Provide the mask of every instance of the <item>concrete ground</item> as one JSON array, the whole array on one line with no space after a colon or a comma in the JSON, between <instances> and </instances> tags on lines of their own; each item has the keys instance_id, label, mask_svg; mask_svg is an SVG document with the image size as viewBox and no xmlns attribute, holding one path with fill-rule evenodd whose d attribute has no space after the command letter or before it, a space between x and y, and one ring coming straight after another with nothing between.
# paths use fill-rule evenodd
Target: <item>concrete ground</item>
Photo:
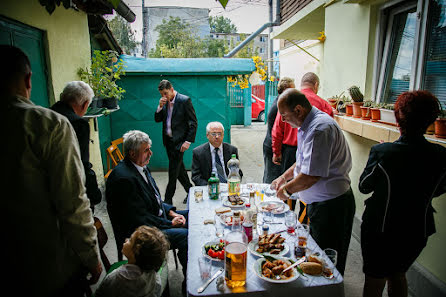
<instances>
[{"instance_id":1,"label":"concrete ground","mask_svg":"<svg viewBox=\"0 0 446 297\"><path fill-rule=\"evenodd\" d=\"M243 183L252 182L262 182L263 174L263 150L262 146L266 131L266 125L260 122L253 122L252 126L247 127L241 126L232 126L231 131L231 143L238 147L241 168L244 174ZM360 246L359 242L352 236L350 244L349 251L344 279L345 297L355 297L362 296L362 288L364 281L364 275L362 272L362 260ZM105 251L111 263L117 262L117 253L112 228L107 214L105 201L102 201L95 210L95 215L99 217L103 223L109 237L108 243L105 247ZM181 289L181 283L183 279L181 268L176 271L172 252L169 252L168 266L169 268L169 284L171 297L178 297L182 296ZM168 177L167 172L153 172L153 175L162 194L164 193L167 185ZM178 181L177 186L177 190L173 199L175 205L179 209L184 209L186 205L182 203L186 193ZM384 292L383 296L387 296L387 292ZM105 273L103 273L102 278L104 277Z\"/></svg>"}]
</instances>

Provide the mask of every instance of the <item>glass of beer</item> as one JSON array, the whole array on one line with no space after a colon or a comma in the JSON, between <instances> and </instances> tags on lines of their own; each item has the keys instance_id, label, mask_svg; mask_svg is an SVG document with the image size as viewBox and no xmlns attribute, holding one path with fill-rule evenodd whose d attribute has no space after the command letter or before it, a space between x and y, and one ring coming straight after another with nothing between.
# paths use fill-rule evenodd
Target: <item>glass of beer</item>
<instances>
[{"instance_id":1,"label":"glass of beer","mask_svg":"<svg viewBox=\"0 0 446 297\"><path fill-rule=\"evenodd\" d=\"M335 267L337 263L337 251L333 249L329 248L328 248L324 250L325 253L328 258L328 260L324 260L323 267L323 273L324 277L330 279L334 277L333 274Z\"/></svg>"},{"instance_id":2,"label":"glass of beer","mask_svg":"<svg viewBox=\"0 0 446 297\"><path fill-rule=\"evenodd\" d=\"M239 242L233 242L228 244L225 248L225 280L228 287L233 288L244 286L246 282L247 258L247 245L243 243Z\"/></svg>"}]
</instances>

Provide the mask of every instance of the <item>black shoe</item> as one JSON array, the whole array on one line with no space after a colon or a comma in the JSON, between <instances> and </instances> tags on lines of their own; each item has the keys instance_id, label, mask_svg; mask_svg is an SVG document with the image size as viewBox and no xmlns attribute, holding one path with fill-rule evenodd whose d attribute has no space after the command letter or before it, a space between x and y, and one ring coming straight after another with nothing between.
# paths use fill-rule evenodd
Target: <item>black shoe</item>
<instances>
[{"instance_id":1,"label":"black shoe","mask_svg":"<svg viewBox=\"0 0 446 297\"><path fill-rule=\"evenodd\" d=\"M184 279L182 283L182 291L183 295L186 295L187 291L186 284L186 280Z\"/></svg>"},{"instance_id":2,"label":"black shoe","mask_svg":"<svg viewBox=\"0 0 446 297\"><path fill-rule=\"evenodd\" d=\"M187 204L188 198L188 194L183 201L183 204Z\"/></svg>"}]
</instances>

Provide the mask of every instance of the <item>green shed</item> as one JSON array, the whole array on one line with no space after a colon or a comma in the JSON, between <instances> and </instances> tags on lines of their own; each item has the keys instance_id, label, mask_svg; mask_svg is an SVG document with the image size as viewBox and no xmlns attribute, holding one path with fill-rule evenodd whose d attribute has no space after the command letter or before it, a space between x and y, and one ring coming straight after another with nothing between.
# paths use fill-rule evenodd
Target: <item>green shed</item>
<instances>
[{"instance_id":1,"label":"green shed","mask_svg":"<svg viewBox=\"0 0 446 297\"><path fill-rule=\"evenodd\" d=\"M256 69L252 59L205 58L189 59L172 59L168 58L154 59L147 59L123 55L121 56L126 66L126 74L119 80L119 85L126 90L123 98L119 103L119 110L107 116L98 118L99 132L103 162L106 168L106 160L105 149L110 145L110 141L121 137L125 132L136 129L148 133L152 141L152 147L153 155L150 162L151 170L167 170L168 166L167 155L162 143L162 123L154 122L154 114L157 108L160 97L158 90L158 85L161 80L166 79L170 81L176 91L190 97L196 112L198 127L195 141L185 153L184 160L186 168L190 170L192 158L192 149L207 141L206 134L206 125L212 121L221 121L225 128L224 142L230 142L231 111L227 87L227 75L249 74Z\"/></svg>"}]
</instances>

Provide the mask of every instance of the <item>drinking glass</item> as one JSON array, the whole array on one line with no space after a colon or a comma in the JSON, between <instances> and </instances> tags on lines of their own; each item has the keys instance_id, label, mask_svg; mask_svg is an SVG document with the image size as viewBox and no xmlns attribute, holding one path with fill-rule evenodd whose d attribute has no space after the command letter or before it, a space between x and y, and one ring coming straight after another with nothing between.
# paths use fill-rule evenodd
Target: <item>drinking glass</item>
<instances>
[{"instance_id":1,"label":"drinking glass","mask_svg":"<svg viewBox=\"0 0 446 297\"><path fill-rule=\"evenodd\" d=\"M297 222L297 214L293 211L289 211L285 213L285 225L287 228L287 233L291 235L295 235L295 230Z\"/></svg>"},{"instance_id":2,"label":"drinking glass","mask_svg":"<svg viewBox=\"0 0 446 297\"><path fill-rule=\"evenodd\" d=\"M203 189L201 188L196 188L198 189L194 189L194 192L195 202L199 203L199 202L203 201Z\"/></svg>"},{"instance_id":3,"label":"drinking glass","mask_svg":"<svg viewBox=\"0 0 446 297\"><path fill-rule=\"evenodd\" d=\"M337 251L333 249L329 248L325 249L324 250L324 251L328 259L324 261L323 269L323 273L324 277L329 278L329 279L333 278L333 274L335 267L337 263Z\"/></svg>"},{"instance_id":4,"label":"drinking glass","mask_svg":"<svg viewBox=\"0 0 446 297\"><path fill-rule=\"evenodd\" d=\"M200 275L203 280L209 278L211 274L212 260L206 257L199 257L198 259L198 263Z\"/></svg>"},{"instance_id":5,"label":"drinking glass","mask_svg":"<svg viewBox=\"0 0 446 297\"><path fill-rule=\"evenodd\" d=\"M220 217L217 215L214 216L214 217L215 235L219 238L223 238L224 236L224 227Z\"/></svg>"},{"instance_id":6,"label":"drinking glass","mask_svg":"<svg viewBox=\"0 0 446 297\"><path fill-rule=\"evenodd\" d=\"M271 223L273 218L272 212L270 211L264 211L262 214L263 223L266 224Z\"/></svg>"},{"instance_id":7,"label":"drinking glass","mask_svg":"<svg viewBox=\"0 0 446 297\"><path fill-rule=\"evenodd\" d=\"M309 226L306 224L301 224L298 229L298 246L301 247L307 247L307 242L309 234Z\"/></svg>"}]
</instances>

